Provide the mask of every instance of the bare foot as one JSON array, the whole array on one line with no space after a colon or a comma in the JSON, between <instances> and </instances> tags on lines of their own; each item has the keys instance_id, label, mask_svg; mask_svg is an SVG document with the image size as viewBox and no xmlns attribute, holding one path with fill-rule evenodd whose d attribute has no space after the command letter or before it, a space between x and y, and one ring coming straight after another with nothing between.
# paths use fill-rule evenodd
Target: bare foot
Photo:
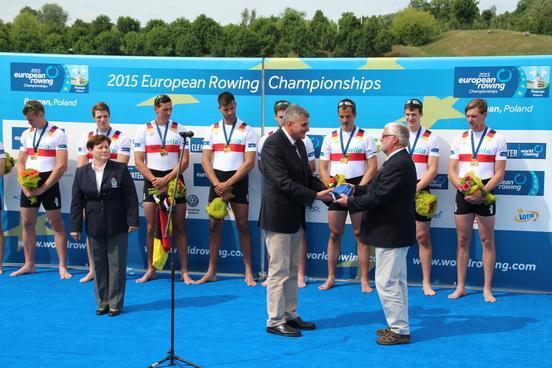
<instances>
[{"instance_id":1,"label":"bare foot","mask_svg":"<svg viewBox=\"0 0 552 368\"><path fill-rule=\"evenodd\" d=\"M244 281L247 285L248 286L252 287L257 285L257 284L254 279L253 275L251 273L247 273L245 276Z\"/></svg>"},{"instance_id":2,"label":"bare foot","mask_svg":"<svg viewBox=\"0 0 552 368\"><path fill-rule=\"evenodd\" d=\"M27 265L23 265L22 267L10 274L10 276L18 276L26 274L30 274L35 272L35 267L33 266Z\"/></svg>"},{"instance_id":3,"label":"bare foot","mask_svg":"<svg viewBox=\"0 0 552 368\"><path fill-rule=\"evenodd\" d=\"M63 267L59 267L59 271L60 279L64 280L71 279L72 277L72 275L68 272L67 268Z\"/></svg>"},{"instance_id":4,"label":"bare foot","mask_svg":"<svg viewBox=\"0 0 552 368\"><path fill-rule=\"evenodd\" d=\"M79 280L80 283L86 283L94 279L95 275L95 272L91 271L89 271L86 275Z\"/></svg>"},{"instance_id":5,"label":"bare foot","mask_svg":"<svg viewBox=\"0 0 552 368\"><path fill-rule=\"evenodd\" d=\"M189 285L191 284L195 284L195 281L189 276L188 272L181 272L181 279L184 283Z\"/></svg>"},{"instance_id":6,"label":"bare foot","mask_svg":"<svg viewBox=\"0 0 552 368\"><path fill-rule=\"evenodd\" d=\"M492 303L496 302L496 298L493 295L491 290L484 290L483 293L484 298L485 302Z\"/></svg>"},{"instance_id":7,"label":"bare foot","mask_svg":"<svg viewBox=\"0 0 552 368\"><path fill-rule=\"evenodd\" d=\"M303 275L298 275L297 286L299 288L304 288L306 287L306 283L305 276Z\"/></svg>"},{"instance_id":8,"label":"bare foot","mask_svg":"<svg viewBox=\"0 0 552 368\"><path fill-rule=\"evenodd\" d=\"M319 286L319 290L328 290L334 286L335 284L335 279L333 278L328 278L323 284Z\"/></svg>"},{"instance_id":9,"label":"bare foot","mask_svg":"<svg viewBox=\"0 0 552 368\"><path fill-rule=\"evenodd\" d=\"M457 288L454 292L448 295L448 298L451 299L458 299L467 294L464 288Z\"/></svg>"},{"instance_id":10,"label":"bare foot","mask_svg":"<svg viewBox=\"0 0 552 368\"><path fill-rule=\"evenodd\" d=\"M147 282L156 278L156 272L153 268L152 270L148 270L142 277L136 280L137 283L143 283Z\"/></svg>"},{"instance_id":11,"label":"bare foot","mask_svg":"<svg viewBox=\"0 0 552 368\"><path fill-rule=\"evenodd\" d=\"M0 274L3 274L3 270L1 266L0 269Z\"/></svg>"},{"instance_id":12,"label":"bare foot","mask_svg":"<svg viewBox=\"0 0 552 368\"><path fill-rule=\"evenodd\" d=\"M424 284L423 287L423 292L425 296L432 296L436 295L436 292L430 287L432 286L428 284Z\"/></svg>"},{"instance_id":13,"label":"bare foot","mask_svg":"<svg viewBox=\"0 0 552 368\"><path fill-rule=\"evenodd\" d=\"M373 291L373 290L370 285L369 280L365 279L362 279L361 282L361 291L364 293L372 293Z\"/></svg>"},{"instance_id":14,"label":"bare foot","mask_svg":"<svg viewBox=\"0 0 552 368\"><path fill-rule=\"evenodd\" d=\"M260 284L264 287L266 287L268 283L268 278L267 278Z\"/></svg>"},{"instance_id":15,"label":"bare foot","mask_svg":"<svg viewBox=\"0 0 552 368\"><path fill-rule=\"evenodd\" d=\"M213 282L217 281L217 279L216 274L212 273L206 273L204 276L195 282L197 284L203 284L209 282Z\"/></svg>"}]
</instances>

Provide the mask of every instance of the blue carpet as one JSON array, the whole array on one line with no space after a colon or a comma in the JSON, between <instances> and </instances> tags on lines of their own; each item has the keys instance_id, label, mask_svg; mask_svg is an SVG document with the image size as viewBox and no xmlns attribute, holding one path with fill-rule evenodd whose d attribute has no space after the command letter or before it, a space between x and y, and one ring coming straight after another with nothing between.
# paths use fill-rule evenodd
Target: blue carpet
<instances>
[{"instance_id":1,"label":"blue carpet","mask_svg":"<svg viewBox=\"0 0 552 368\"><path fill-rule=\"evenodd\" d=\"M186 359L206 367L379 367L388 364L399 367L552 367L552 295L539 295L498 292L496 304L485 304L480 291L471 291L469 295L457 301L447 300L448 290L439 290L435 298L424 297L419 287L409 288L412 344L399 346L380 346L375 343L375 330L385 325L377 293L361 295L358 283L342 283L330 291L320 292L315 283L300 291L300 316L317 323L318 330L305 332L302 338L285 338L267 334L264 329L266 320L265 289L260 286L249 288L244 285L241 278L226 278L216 283L187 286L178 282L176 289L176 353ZM76 271L73 279L61 282L55 269L39 269L36 274L14 278L6 276L15 268L5 267L5 274L0 275L0 367L145 367L166 355L170 341L170 278L161 274L157 280L146 284L135 284L134 277L128 280L124 313L115 318L96 316L92 283L82 285L77 281L84 273Z\"/></svg>"}]
</instances>

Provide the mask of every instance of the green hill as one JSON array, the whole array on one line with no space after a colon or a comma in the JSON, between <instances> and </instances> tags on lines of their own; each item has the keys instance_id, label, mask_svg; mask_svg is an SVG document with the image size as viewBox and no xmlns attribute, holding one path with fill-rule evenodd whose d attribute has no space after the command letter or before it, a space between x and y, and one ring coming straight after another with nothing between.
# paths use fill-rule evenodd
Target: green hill
<instances>
[{"instance_id":1,"label":"green hill","mask_svg":"<svg viewBox=\"0 0 552 368\"><path fill-rule=\"evenodd\" d=\"M485 30L475 30L471 31L450 31L442 34L435 40L428 44L418 47L395 45L388 56L405 57L448 56L478 56L519 55L539 55L552 54L552 36L531 34L532 35L526 36L521 32L497 30L490 33Z\"/></svg>"}]
</instances>

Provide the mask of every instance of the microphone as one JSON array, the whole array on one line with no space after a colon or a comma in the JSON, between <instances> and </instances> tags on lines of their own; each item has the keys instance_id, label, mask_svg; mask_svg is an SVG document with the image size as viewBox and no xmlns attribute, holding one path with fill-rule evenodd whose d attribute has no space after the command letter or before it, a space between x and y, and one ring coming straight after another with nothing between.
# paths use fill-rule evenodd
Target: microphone
<instances>
[{"instance_id":1,"label":"microphone","mask_svg":"<svg viewBox=\"0 0 552 368\"><path fill-rule=\"evenodd\" d=\"M190 138L194 136L194 132L192 131L188 131L184 132L179 132L179 135L183 138Z\"/></svg>"}]
</instances>

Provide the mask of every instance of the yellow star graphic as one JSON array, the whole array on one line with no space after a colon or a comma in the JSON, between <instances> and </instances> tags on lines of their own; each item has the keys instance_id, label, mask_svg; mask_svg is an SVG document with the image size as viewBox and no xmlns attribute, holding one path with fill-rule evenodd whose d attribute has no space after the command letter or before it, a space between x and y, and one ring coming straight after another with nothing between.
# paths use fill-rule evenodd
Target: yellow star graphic
<instances>
[{"instance_id":1,"label":"yellow star graphic","mask_svg":"<svg viewBox=\"0 0 552 368\"><path fill-rule=\"evenodd\" d=\"M36 236L53 236L54 232L47 226L46 227L47 222L47 218L45 213L37 218ZM21 226L19 223L18 225L9 229L4 231L4 237L19 237L21 240ZM17 249L19 252L22 248L22 244L18 243Z\"/></svg>"},{"instance_id":2,"label":"yellow star graphic","mask_svg":"<svg viewBox=\"0 0 552 368\"><path fill-rule=\"evenodd\" d=\"M299 69L310 69L311 67L305 62L298 58L270 58L265 61L264 65L264 69L292 69L290 70ZM251 68L251 70L260 70L263 68L263 64L259 64Z\"/></svg>"},{"instance_id":3,"label":"yellow star graphic","mask_svg":"<svg viewBox=\"0 0 552 368\"><path fill-rule=\"evenodd\" d=\"M437 122L440 120L462 118L465 116L452 106L459 100L451 96L441 99L434 96L426 96L423 98L424 114L421 121L421 125L428 129L432 127ZM393 122L404 122L404 117L401 117Z\"/></svg>"},{"instance_id":4,"label":"yellow star graphic","mask_svg":"<svg viewBox=\"0 0 552 368\"><path fill-rule=\"evenodd\" d=\"M190 104L199 103L199 100L198 100L191 95L187 94L169 94L168 96L171 98L173 105L184 104ZM137 104L137 106L153 106L154 104L155 99L157 95L148 99Z\"/></svg>"},{"instance_id":5,"label":"yellow star graphic","mask_svg":"<svg viewBox=\"0 0 552 368\"><path fill-rule=\"evenodd\" d=\"M406 69L397 62L398 58L368 58L366 64L357 69L363 70L370 69L387 70Z\"/></svg>"}]
</instances>

